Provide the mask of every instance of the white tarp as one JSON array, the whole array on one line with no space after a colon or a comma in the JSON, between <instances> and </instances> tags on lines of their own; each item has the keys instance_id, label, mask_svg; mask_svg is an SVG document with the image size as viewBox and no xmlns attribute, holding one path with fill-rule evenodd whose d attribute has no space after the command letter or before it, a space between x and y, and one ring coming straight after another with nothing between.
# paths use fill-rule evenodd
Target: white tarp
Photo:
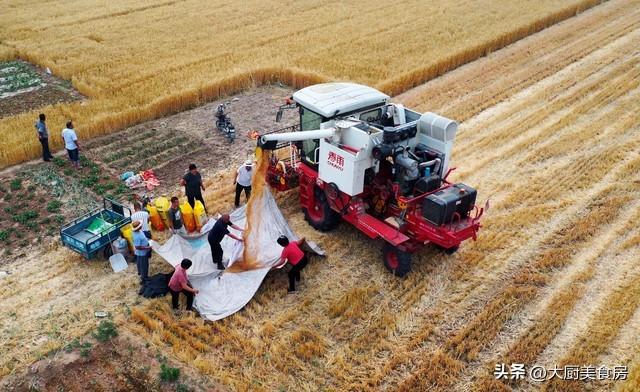
<instances>
[{"instance_id":1,"label":"white tarp","mask_svg":"<svg viewBox=\"0 0 640 392\"><path fill-rule=\"evenodd\" d=\"M264 187L264 197L259 199L263 208L255 208L251 238L257 257L262 267L244 272L220 272L212 261L211 250L207 240L207 234L215 222L212 218L201 230L200 234L187 236L173 235L164 245L151 241L152 249L173 266L177 265L186 257L193 262L193 266L187 270L189 280L194 288L199 289L199 294L195 297L194 306L203 317L209 320L220 320L240 310L251 300L268 272L278 260L282 249L276 242L277 237L284 234L291 240L299 239L291 230L281 213L268 187ZM227 268L242 258L244 248L242 243L226 236L221 243L224 254L223 262ZM230 213L232 223L240 227L246 227L246 205ZM314 243L307 243L317 254L325 255ZM229 227L231 232L240 236L242 234Z\"/></svg>"}]
</instances>

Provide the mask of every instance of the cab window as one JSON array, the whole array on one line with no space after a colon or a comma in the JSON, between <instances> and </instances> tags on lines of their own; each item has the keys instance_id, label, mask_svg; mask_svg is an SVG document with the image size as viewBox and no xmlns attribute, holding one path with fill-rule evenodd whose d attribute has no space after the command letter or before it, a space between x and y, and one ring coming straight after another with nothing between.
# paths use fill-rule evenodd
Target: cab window
<instances>
[{"instance_id":1,"label":"cab window","mask_svg":"<svg viewBox=\"0 0 640 392\"><path fill-rule=\"evenodd\" d=\"M300 109L300 115L301 131L316 130L320 128L321 123L326 120L320 115L312 111L301 106ZM313 165L317 165L315 154L315 150L319 147L319 139L314 139L312 140L306 140L302 141L302 149L304 153L304 160Z\"/></svg>"}]
</instances>

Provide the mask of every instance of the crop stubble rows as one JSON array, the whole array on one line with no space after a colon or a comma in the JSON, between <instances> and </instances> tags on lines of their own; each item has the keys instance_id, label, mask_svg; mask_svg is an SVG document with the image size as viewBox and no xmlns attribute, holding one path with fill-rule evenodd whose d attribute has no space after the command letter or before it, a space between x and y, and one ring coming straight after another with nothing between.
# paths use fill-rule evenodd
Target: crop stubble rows
<instances>
[{"instance_id":1,"label":"crop stubble rows","mask_svg":"<svg viewBox=\"0 0 640 392\"><path fill-rule=\"evenodd\" d=\"M542 78L533 69L530 82L521 71L513 83L530 90L522 96L490 73L482 76L505 88L505 98L516 97L502 105L494 105L462 125L455 152L455 162L466 169L457 177L478 186L481 194L492 193L493 204L479 243L466 245L451 259L432 249L418 255L413 274L405 281L392 281L382 275L377 246L348 227L331 234L311 233L293 207L284 210L296 229L329 249L329 260L311 263L304 295L292 301L280 295L285 280L280 275L269 280L246 311L221 323L233 332L231 349L226 344L198 354L198 365L236 387L293 385L310 388L317 385L350 389L393 388L412 390L434 387L472 387L482 390L499 387L487 375L495 358L534 361L562 329L567 316L589 288L589 284L600 277L597 267L610 253L595 254L575 270L570 284L558 285L557 280L580 259L582 249L596 248L610 230L621 231L630 224L624 215L633 210L628 204L639 197L636 156L640 153L640 120L632 108L638 97L639 55L633 43L637 42L639 14L633 11L620 23L605 24L588 37L600 43L580 48L581 62L556 61ZM602 304L621 304L621 315L613 320L613 328L602 330L602 315L594 314L584 335L596 333L594 343L582 351L577 342L558 363L574 360L595 361L637 307L627 289L635 281L631 278L618 283L623 290L612 291ZM232 372L208 367L220 356L237 365L237 354L256 358ZM544 300L534 319L518 325L524 312ZM450 108L455 112L476 104L472 93ZM565 45L582 43L582 34L565 34ZM281 205L295 205L295 195L280 196ZM582 21L577 26L556 26L560 32L590 25ZM623 9L605 15L619 22ZM470 91L483 85L470 78ZM625 268L635 267L623 254ZM436 82L461 77L455 73ZM266 343L255 335L272 337ZM507 348L500 342L504 339L510 342Z\"/></svg>"}]
</instances>

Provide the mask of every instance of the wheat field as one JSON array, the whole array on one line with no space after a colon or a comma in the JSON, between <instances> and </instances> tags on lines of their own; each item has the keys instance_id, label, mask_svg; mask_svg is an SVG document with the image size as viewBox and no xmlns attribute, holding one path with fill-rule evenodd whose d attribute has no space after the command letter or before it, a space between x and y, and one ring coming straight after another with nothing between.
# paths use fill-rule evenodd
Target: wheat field
<instances>
[{"instance_id":1,"label":"wheat field","mask_svg":"<svg viewBox=\"0 0 640 392\"><path fill-rule=\"evenodd\" d=\"M168 298L143 301L135 298L135 271L115 279L106 265L82 263L66 249L56 249L30 257L0 286L2 323L0 354L0 374L7 374L90 330L94 323L90 309L113 311L122 327L146 339L152 347L176 358L232 390L288 390L583 391L585 383L556 380L544 383L496 380L492 373L496 363L629 366L629 380L589 382L590 391L640 391L640 187L640 38L640 1L612 0L393 98L420 111L431 110L462 121L453 151L454 179L477 187L481 198L492 200L477 242L464 244L454 256L429 248L414 255L413 272L404 280L389 275L380 261L381 242L370 240L347 224L330 233L316 232L305 223L294 192L277 195L278 203L295 232L319 243L329 257L312 259L304 271L301 293L286 296L286 274L270 272L254 299L241 312L214 324L195 317L173 317ZM231 172L224 171L209 180L208 192L204 195L211 210L228 206L232 199ZM155 255L151 272L168 269Z\"/></svg>"},{"instance_id":2,"label":"wheat field","mask_svg":"<svg viewBox=\"0 0 640 392\"><path fill-rule=\"evenodd\" d=\"M18 0L0 3L0 60L18 57L51 69L54 74L69 80L89 100L45 108L52 128L61 128L68 118L74 119L80 139L104 134L147 120L160 117L257 85L280 81L296 88L327 80L349 80L375 86L391 94L396 94L597 4L601 0L472 1L424 2L416 0L376 4L361 0L349 2L291 1L286 2L255 0L236 2L189 0L182 1L148 0L82 1L52 2ZM0 168L37 157L40 143L33 136L33 122L38 113L31 112L0 119L0 133L6 136L0 142ZM62 146L57 136L50 141L56 149Z\"/></svg>"}]
</instances>

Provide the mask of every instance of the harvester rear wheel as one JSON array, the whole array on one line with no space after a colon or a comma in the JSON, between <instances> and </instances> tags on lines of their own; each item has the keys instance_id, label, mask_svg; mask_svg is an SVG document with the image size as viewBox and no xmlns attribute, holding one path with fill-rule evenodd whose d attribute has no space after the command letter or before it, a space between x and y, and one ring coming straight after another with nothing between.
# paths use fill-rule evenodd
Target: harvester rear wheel
<instances>
[{"instance_id":1,"label":"harvester rear wheel","mask_svg":"<svg viewBox=\"0 0 640 392\"><path fill-rule=\"evenodd\" d=\"M340 221L340 215L331 208L324 192L320 189L316 187L314 190L314 204L312 209L303 208L305 219L314 229L321 231L329 231L337 227Z\"/></svg>"},{"instance_id":2,"label":"harvester rear wheel","mask_svg":"<svg viewBox=\"0 0 640 392\"><path fill-rule=\"evenodd\" d=\"M396 247L388 243L385 243L382 253L383 253L383 261L386 268L395 275L399 277L403 277L411 271L411 255L408 253L399 249Z\"/></svg>"}]
</instances>

